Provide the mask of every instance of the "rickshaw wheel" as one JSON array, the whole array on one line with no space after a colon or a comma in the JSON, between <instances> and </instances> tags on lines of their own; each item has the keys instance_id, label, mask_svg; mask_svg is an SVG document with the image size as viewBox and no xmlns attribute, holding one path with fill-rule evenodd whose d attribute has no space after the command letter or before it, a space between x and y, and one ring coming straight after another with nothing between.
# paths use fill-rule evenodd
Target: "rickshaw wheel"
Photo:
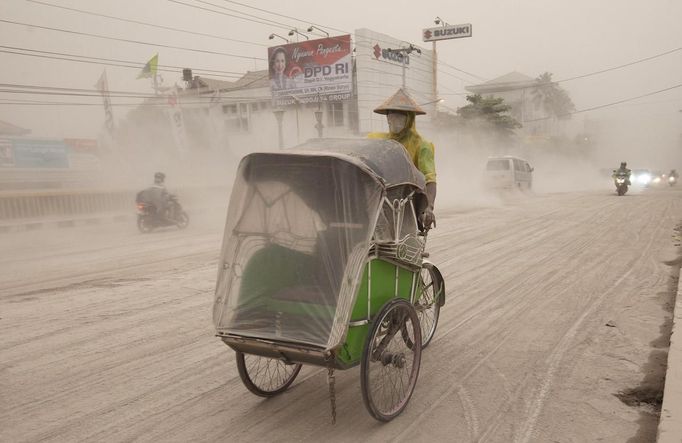
<instances>
[{"instance_id":1,"label":"rickshaw wheel","mask_svg":"<svg viewBox=\"0 0 682 443\"><path fill-rule=\"evenodd\" d=\"M421 328L422 336L422 349L426 348L431 341L435 333L439 318L440 308L438 297L442 296L441 292L442 288L442 283L438 274L430 263L425 263L420 272L419 282L421 295L415 302L415 307Z\"/></svg>"},{"instance_id":2,"label":"rickshaw wheel","mask_svg":"<svg viewBox=\"0 0 682 443\"><path fill-rule=\"evenodd\" d=\"M373 323L364 348L361 366L361 386L364 404L371 415L377 420L387 422L399 415L405 408L413 392L418 376L421 358L421 329L415 307L404 299L395 299L385 305Z\"/></svg>"},{"instance_id":3,"label":"rickshaw wheel","mask_svg":"<svg viewBox=\"0 0 682 443\"><path fill-rule=\"evenodd\" d=\"M253 394L264 397L271 397L279 394L283 392L289 387L296 377L301 369L302 364L288 364L281 360L244 353L236 351L237 366L240 377L245 385Z\"/></svg>"}]
</instances>

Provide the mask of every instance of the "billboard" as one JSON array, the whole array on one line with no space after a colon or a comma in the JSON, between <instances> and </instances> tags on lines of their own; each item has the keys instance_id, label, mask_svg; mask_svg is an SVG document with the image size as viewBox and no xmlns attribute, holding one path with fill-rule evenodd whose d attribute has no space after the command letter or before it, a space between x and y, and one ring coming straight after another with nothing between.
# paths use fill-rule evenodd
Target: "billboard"
<instances>
[{"instance_id":1,"label":"billboard","mask_svg":"<svg viewBox=\"0 0 682 443\"><path fill-rule=\"evenodd\" d=\"M24 139L12 139L14 154L14 159L16 167L25 168L69 168L68 153L68 149L64 141L58 140Z\"/></svg>"},{"instance_id":2,"label":"billboard","mask_svg":"<svg viewBox=\"0 0 682 443\"><path fill-rule=\"evenodd\" d=\"M423 42L444 40L449 39L472 37L472 24L459 24L457 25L448 25L437 27L423 29Z\"/></svg>"},{"instance_id":3,"label":"billboard","mask_svg":"<svg viewBox=\"0 0 682 443\"><path fill-rule=\"evenodd\" d=\"M276 106L284 106L296 103L304 103L328 100L333 101L350 99L352 92L352 69L350 35L339 36L287 44L268 48L269 72L273 101Z\"/></svg>"},{"instance_id":4,"label":"billboard","mask_svg":"<svg viewBox=\"0 0 682 443\"><path fill-rule=\"evenodd\" d=\"M3 139L0 143L0 165L21 168L69 168L69 151L67 145L61 140L21 139Z\"/></svg>"}]
</instances>

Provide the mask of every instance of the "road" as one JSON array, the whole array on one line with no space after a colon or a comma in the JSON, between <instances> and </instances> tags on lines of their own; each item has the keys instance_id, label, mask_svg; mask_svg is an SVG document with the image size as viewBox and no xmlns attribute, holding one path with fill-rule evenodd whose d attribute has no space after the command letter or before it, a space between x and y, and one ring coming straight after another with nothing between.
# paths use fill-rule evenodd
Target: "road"
<instances>
[{"instance_id":1,"label":"road","mask_svg":"<svg viewBox=\"0 0 682 443\"><path fill-rule=\"evenodd\" d=\"M447 299L434 340L424 353L417 388L406 411L389 425L376 422L365 412L360 391L359 368L337 372L337 424L331 425L325 370L306 366L290 390L275 399L264 400L249 393L238 378L234 354L213 335L211 308L221 236L221 217L199 219L184 231L168 230L147 235L137 233L134 226L110 225L0 235L0 432L0 441L326 441L654 442L657 422L656 406L665 369L672 303L680 267L667 264L676 250L676 228L682 219L682 189L652 189L618 198L608 188L601 191L506 197L499 205L440 210L437 229L429 236L431 258L445 274Z\"/></svg>"}]
</instances>

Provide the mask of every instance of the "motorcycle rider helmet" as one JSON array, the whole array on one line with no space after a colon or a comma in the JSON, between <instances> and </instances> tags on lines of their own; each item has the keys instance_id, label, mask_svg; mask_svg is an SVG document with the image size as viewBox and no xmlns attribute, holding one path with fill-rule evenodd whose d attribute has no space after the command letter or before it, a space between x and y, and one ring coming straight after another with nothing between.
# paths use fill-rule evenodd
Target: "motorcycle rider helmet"
<instances>
[{"instance_id":1,"label":"motorcycle rider helmet","mask_svg":"<svg viewBox=\"0 0 682 443\"><path fill-rule=\"evenodd\" d=\"M154 183L157 184L163 184L163 183L165 179L165 174L161 172L156 172L154 176Z\"/></svg>"}]
</instances>

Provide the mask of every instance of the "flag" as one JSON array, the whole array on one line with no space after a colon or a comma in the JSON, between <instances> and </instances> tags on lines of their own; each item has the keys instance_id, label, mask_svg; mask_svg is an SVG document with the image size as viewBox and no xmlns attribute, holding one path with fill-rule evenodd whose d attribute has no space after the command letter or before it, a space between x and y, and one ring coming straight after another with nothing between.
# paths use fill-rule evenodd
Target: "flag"
<instances>
[{"instance_id":1,"label":"flag","mask_svg":"<svg viewBox=\"0 0 682 443\"><path fill-rule=\"evenodd\" d=\"M157 54L151 58L142 69L136 79L145 78L154 78L157 72L158 58L158 54Z\"/></svg>"},{"instance_id":2,"label":"flag","mask_svg":"<svg viewBox=\"0 0 682 443\"><path fill-rule=\"evenodd\" d=\"M112 107L109 93L107 76L106 75L106 71L105 69L94 87L99 91L102 96L105 114L105 123L108 130L111 135L114 129L114 123Z\"/></svg>"}]
</instances>

